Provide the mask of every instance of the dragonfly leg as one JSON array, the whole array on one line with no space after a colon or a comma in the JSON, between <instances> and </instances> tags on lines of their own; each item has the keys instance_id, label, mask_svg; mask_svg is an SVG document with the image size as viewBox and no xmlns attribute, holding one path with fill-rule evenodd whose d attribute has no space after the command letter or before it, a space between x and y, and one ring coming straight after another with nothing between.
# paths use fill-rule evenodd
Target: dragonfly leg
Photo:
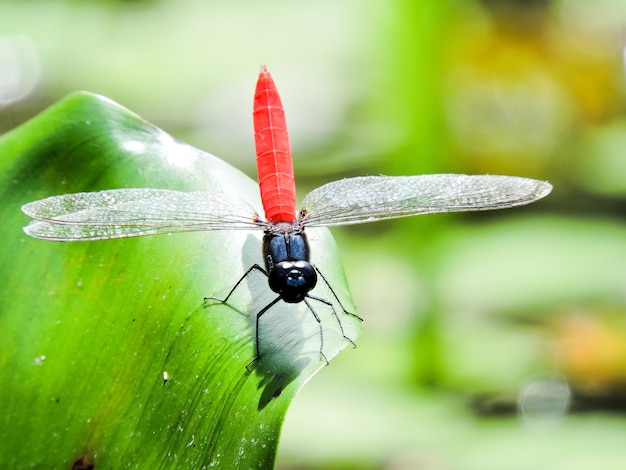
<instances>
[{"instance_id":1,"label":"dragonfly leg","mask_svg":"<svg viewBox=\"0 0 626 470\"><path fill-rule=\"evenodd\" d=\"M323 351L324 347L324 340L322 324L321 319L307 299L308 298L304 298L303 300L313 315L316 321L318 322L320 339L320 349L319 351L320 355L324 360L327 366L329 362ZM306 296L309 298L320 301L326 303L324 300L313 296ZM332 309L332 303L331 306Z\"/></svg>"},{"instance_id":2,"label":"dragonfly leg","mask_svg":"<svg viewBox=\"0 0 626 470\"><path fill-rule=\"evenodd\" d=\"M360 316L347 310L346 309L332 287L323 274L316 265L312 265L316 271L320 276L333 295L339 305L345 314L349 315L356 318L362 322L364 320ZM337 316L336 312L334 316ZM322 300L321 298L317 300Z\"/></svg>"},{"instance_id":3,"label":"dragonfly leg","mask_svg":"<svg viewBox=\"0 0 626 470\"><path fill-rule=\"evenodd\" d=\"M251 366L255 363L260 359L259 340L259 321L262 315L266 312L279 301L282 299L279 295L271 302L262 309L256 314L255 329L255 357L246 366L246 370L251 370Z\"/></svg>"},{"instance_id":4,"label":"dragonfly leg","mask_svg":"<svg viewBox=\"0 0 626 470\"><path fill-rule=\"evenodd\" d=\"M260 271L262 273L266 276L268 276L267 271L257 264L254 264L245 272L233 287L224 299L220 299L215 297L210 296L204 298L205 304L207 300L214 300L218 301L222 303L226 303L230 297L245 278L254 270Z\"/></svg>"},{"instance_id":5,"label":"dragonfly leg","mask_svg":"<svg viewBox=\"0 0 626 470\"><path fill-rule=\"evenodd\" d=\"M355 342L345 334L341 321L335 308L334 307L333 303L326 299L321 298L316 296L308 295L307 297L322 303L330 307L333 314L337 322L340 329L341 334L344 339L352 344L355 349L357 347ZM309 304L305 298L305 301L316 318L319 322L319 317ZM322 345L323 343L323 337L320 324L320 334L322 337ZM349 313L345 311L345 309L344 312Z\"/></svg>"}]
</instances>

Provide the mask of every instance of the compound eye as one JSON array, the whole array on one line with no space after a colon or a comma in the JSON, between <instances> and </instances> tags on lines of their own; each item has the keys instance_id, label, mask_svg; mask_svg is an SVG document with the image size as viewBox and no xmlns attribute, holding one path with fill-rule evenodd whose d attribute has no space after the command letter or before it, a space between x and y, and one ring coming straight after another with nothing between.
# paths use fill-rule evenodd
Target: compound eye
<instances>
[{"instance_id":1,"label":"compound eye","mask_svg":"<svg viewBox=\"0 0 626 470\"><path fill-rule=\"evenodd\" d=\"M306 261L283 261L276 264L274 268L270 271L268 278L270 288L275 292L279 294L284 301L290 303L297 303L302 301L306 296L309 291L315 287L317 280L317 275L311 264Z\"/></svg>"}]
</instances>

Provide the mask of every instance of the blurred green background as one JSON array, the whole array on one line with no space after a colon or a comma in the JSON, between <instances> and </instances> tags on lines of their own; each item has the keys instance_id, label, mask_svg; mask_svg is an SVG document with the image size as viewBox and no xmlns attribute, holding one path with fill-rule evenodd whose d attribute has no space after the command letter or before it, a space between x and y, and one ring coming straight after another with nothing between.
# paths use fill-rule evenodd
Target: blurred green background
<instances>
[{"instance_id":1,"label":"blurred green background","mask_svg":"<svg viewBox=\"0 0 626 470\"><path fill-rule=\"evenodd\" d=\"M430 216L334 230L364 327L357 351L345 351L302 390L287 415L277 461L278 468L491 469L626 469L626 169L625 2L572 0L463 1L441 0L251 1L0 1L0 132L13 128L72 91L83 89L110 97L180 139L216 155L255 177L251 114L253 90L260 64L268 64L283 98L291 136L300 196L322 183L347 176L371 174L470 173L508 174L550 180L556 189L548 198L525 208L492 213Z\"/></svg>"}]
</instances>

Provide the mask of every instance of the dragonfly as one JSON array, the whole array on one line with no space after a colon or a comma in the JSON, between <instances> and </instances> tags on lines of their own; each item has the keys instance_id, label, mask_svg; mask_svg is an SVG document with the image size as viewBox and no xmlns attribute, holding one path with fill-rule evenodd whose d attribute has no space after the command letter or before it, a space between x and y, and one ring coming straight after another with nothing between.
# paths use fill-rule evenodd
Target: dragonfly
<instances>
[{"instance_id":1,"label":"dragonfly","mask_svg":"<svg viewBox=\"0 0 626 470\"><path fill-rule=\"evenodd\" d=\"M343 314L362 319L347 310L318 267L311 263L310 248L305 232L307 227L324 227L357 224L424 214L493 210L521 206L538 200L551 193L552 187L549 182L520 177L489 175L434 174L411 176L367 176L342 179L321 186L307 194L297 212L296 207L296 190L291 152L284 110L276 85L267 68L262 66L254 95L253 116L257 171L264 217L260 216L249 206L231 195L227 197L222 192L198 191L187 192L150 188L116 189L54 196L25 204L21 210L33 219L24 229L25 233L36 238L54 241L82 241L112 239L181 232L224 230L263 230L262 248L263 265L255 264L246 271L223 299L206 297L226 304L244 279L255 270L267 277L269 287L277 296L256 313L255 346L255 361L261 357L259 346L259 323L263 315L280 301L290 304L304 302L319 326L320 356L328 364L324 349L322 322L311 301L316 301L329 307L345 340L356 346L353 340L346 336L333 301L338 304ZM311 294L320 278L329 289L334 301Z\"/></svg>"}]
</instances>

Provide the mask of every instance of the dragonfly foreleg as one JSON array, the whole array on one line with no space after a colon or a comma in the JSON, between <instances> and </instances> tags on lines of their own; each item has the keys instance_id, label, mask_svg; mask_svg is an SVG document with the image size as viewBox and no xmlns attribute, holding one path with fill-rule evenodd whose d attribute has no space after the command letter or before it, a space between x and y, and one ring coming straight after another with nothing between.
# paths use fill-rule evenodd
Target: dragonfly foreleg
<instances>
[{"instance_id":1,"label":"dragonfly foreleg","mask_svg":"<svg viewBox=\"0 0 626 470\"><path fill-rule=\"evenodd\" d=\"M262 273L266 276L269 276L265 269L258 265L259 264L254 264L246 271L232 288L224 299L220 299L216 297L208 296L210 297L204 297L204 301L210 300L214 300L218 301L222 303L226 303L230 297L245 278L254 270L260 271Z\"/></svg>"},{"instance_id":2,"label":"dragonfly foreleg","mask_svg":"<svg viewBox=\"0 0 626 470\"><path fill-rule=\"evenodd\" d=\"M364 320L360 316L347 310L346 309L332 287L323 274L316 265L312 264L313 267L322 279L334 297L341 308L345 314L352 316L356 318L362 322ZM335 311L335 315L338 319L336 312ZM319 300L324 300L322 299L316 299Z\"/></svg>"},{"instance_id":3,"label":"dragonfly foreleg","mask_svg":"<svg viewBox=\"0 0 626 470\"><path fill-rule=\"evenodd\" d=\"M355 342L350 338L346 335L341 321L335 308L334 307L333 303L326 299L311 295L306 296L311 299L315 300L328 306L331 308L332 313L336 320L340 329L340 333L344 339L352 344L355 349L357 347ZM318 316L310 304L305 300L306 304L312 312L318 322L320 321ZM322 347L323 345L323 336L320 324L320 332ZM325 359L326 359L321 350L320 352ZM345 313L350 313L344 310Z\"/></svg>"}]
</instances>

